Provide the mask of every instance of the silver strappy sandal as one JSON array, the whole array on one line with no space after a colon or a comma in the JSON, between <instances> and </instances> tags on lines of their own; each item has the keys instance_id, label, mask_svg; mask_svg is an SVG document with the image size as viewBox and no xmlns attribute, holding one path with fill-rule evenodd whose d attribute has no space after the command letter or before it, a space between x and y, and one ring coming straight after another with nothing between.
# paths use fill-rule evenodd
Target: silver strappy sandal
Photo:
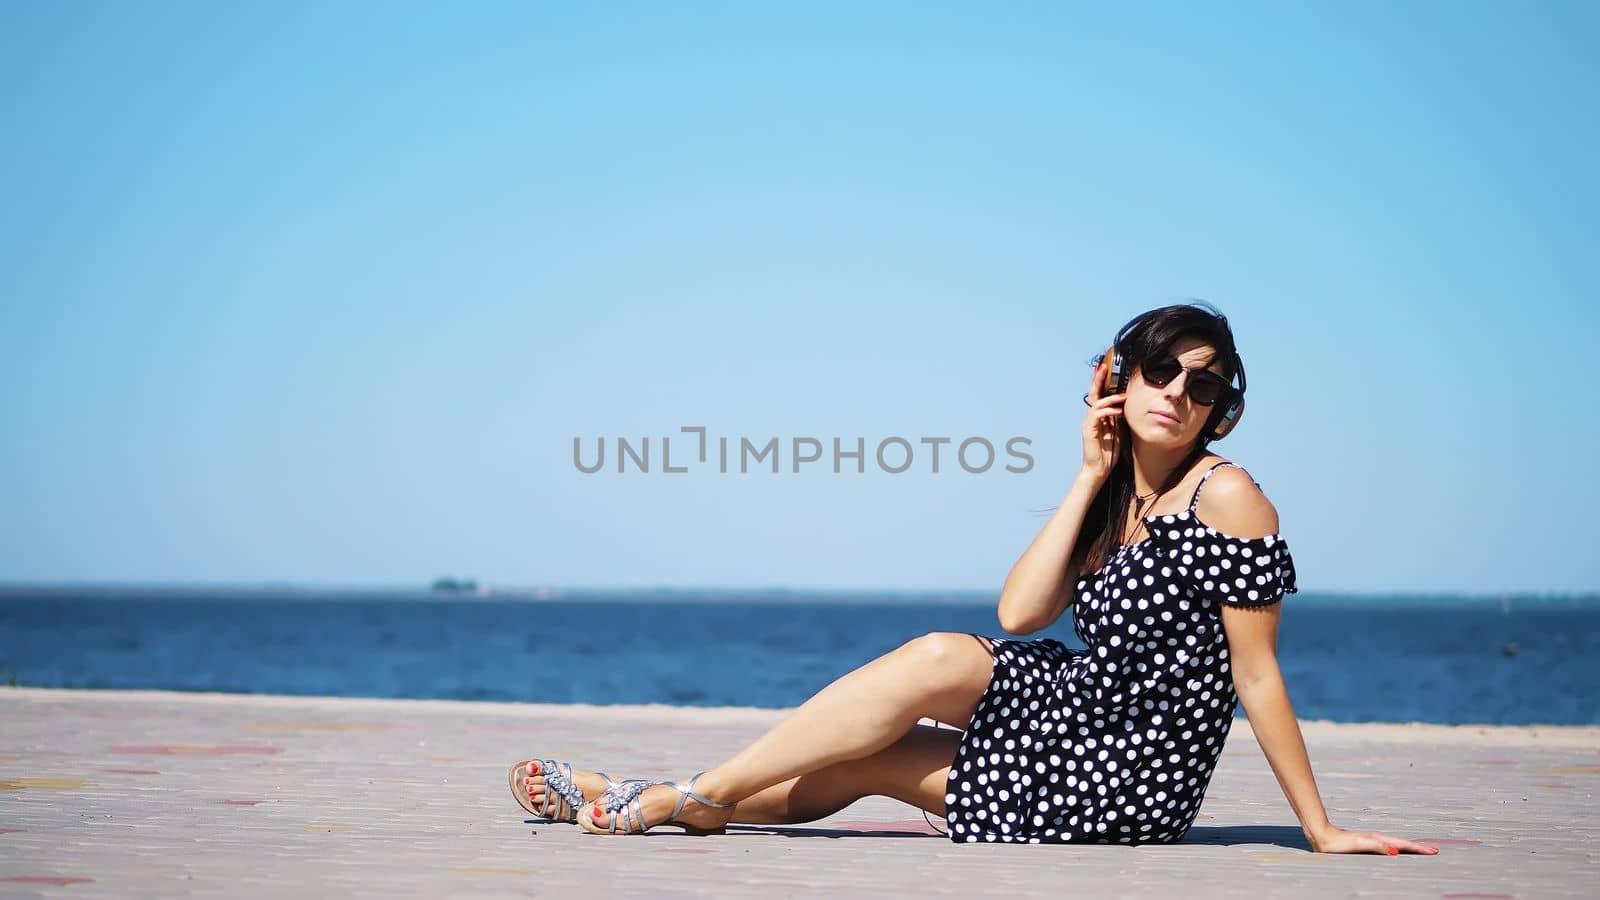
<instances>
[{"instance_id":1,"label":"silver strappy sandal","mask_svg":"<svg viewBox=\"0 0 1600 900\"><path fill-rule=\"evenodd\" d=\"M737 806L736 802L721 803L694 793L693 785L704 774L704 770L691 778L687 787L668 780L629 779L603 792L594 802L608 813L608 824L603 828L595 824L590 813L593 803L578 813L577 822L586 831L596 834L641 834L658 825L669 824L683 828L686 834L700 836L726 833L726 827L702 828L675 820L690 797L704 805L715 808L727 808ZM678 791L681 796L671 814L660 823L646 823L638 797L646 789L656 785L666 785ZM624 823L623 830L618 830L619 819Z\"/></svg>"},{"instance_id":2,"label":"silver strappy sandal","mask_svg":"<svg viewBox=\"0 0 1600 900\"><path fill-rule=\"evenodd\" d=\"M559 822L575 822L578 808L587 801L572 779L572 767L570 763L551 759L525 759L513 765L508 774L508 783L514 797L522 808L531 815ZM538 810L532 806L532 800L522 780L530 774L526 767L535 762L539 764L539 773L545 777L545 788L541 806ZM607 782L607 790L622 784L603 772L595 772Z\"/></svg>"}]
</instances>

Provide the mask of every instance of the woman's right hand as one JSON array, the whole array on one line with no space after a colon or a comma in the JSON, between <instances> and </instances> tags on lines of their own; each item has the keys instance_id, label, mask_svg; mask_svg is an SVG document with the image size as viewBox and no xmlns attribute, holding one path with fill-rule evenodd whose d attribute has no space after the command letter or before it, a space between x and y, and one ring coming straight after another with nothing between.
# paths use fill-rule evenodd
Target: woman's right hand
<instances>
[{"instance_id":1,"label":"woman's right hand","mask_svg":"<svg viewBox=\"0 0 1600 900\"><path fill-rule=\"evenodd\" d=\"M1082 428L1083 438L1083 457L1082 472L1102 483L1108 478L1117 458L1121 438L1123 404L1127 393L1118 393L1101 396L1102 384L1106 376L1107 364L1102 360L1094 369L1088 396L1089 408L1086 412Z\"/></svg>"}]
</instances>

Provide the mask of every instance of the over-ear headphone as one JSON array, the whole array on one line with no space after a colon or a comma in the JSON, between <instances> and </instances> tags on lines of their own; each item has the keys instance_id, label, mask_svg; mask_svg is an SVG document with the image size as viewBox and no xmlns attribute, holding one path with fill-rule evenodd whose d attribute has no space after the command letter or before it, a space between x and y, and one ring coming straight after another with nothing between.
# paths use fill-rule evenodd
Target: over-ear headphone
<instances>
[{"instance_id":1,"label":"over-ear headphone","mask_svg":"<svg viewBox=\"0 0 1600 900\"><path fill-rule=\"evenodd\" d=\"M1246 380L1242 359L1236 351L1233 360L1238 374L1239 386L1228 403L1219 402L1213 405L1206 423L1201 432L1203 437L1210 442L1226 437L1237 425L1244 411ZM1111 390L1103 389L1103 393L1120 393L1126 391L1131 377L1132 364L1127 363L1115 342L1106 352L1105 357L1110 363L1105 383Z\"/></svg>"}]
</instances>

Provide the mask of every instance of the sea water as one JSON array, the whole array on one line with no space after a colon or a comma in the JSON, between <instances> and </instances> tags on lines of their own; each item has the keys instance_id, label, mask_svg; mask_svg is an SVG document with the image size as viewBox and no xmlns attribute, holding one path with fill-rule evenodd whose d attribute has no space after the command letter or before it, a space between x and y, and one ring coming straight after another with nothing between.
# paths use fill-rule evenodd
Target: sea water
<instances>
[{"instance_id":1,"label":"sea water","mask_svg":"<svg viewBox=\"0 0 1600 900\"><path fill-rule=\"evenodd\" d=\"M1002 637L992 599L981 595L778 591L597 591L506 597L396 591L0 588L0 682L39 687L128 689L605 704L792 707L858 666L927 631L959 631ZM1519 724L1600 724L1600 600L1342 597L1303 592L1288 596L1280 623L1279 660L1296 714L1303 719ZM1080 647L1068 616L1037 634Z\"/></svg>"}]
</instances>

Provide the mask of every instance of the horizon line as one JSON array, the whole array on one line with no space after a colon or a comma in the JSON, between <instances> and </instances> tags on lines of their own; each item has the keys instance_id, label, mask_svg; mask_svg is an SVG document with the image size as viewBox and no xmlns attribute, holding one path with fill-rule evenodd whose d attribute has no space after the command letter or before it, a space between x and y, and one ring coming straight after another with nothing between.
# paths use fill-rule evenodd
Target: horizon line
<instances>
[{"instance_id":1,"label":"horizon line","mask_svg":"<svg viewBox=\"0 0 1600 900\"><path fill-rule=\"evenodd\" d=\"M675 584L644 585L500 584L479 582L469 578L454 578L456 584L471 583L473 587L441 588L430 582L407 583L381 582L247 581L167 581L143 579L121 580L0 580L0 595L29 591L124 591L139 592L170 591L193 592L198 591L360 593L418 593L470 597L531 597L547 599L565 595L670 593L767 594L853 594L991 597L997 600L999 591L993 588ZM1531 589L1496 591L1306 589L1298 593L1355 598L1388 599L1444 598L1495 601L1566 599L1600 600L1600 590L1545 590Z\"/></svg>"}]
</instances>

